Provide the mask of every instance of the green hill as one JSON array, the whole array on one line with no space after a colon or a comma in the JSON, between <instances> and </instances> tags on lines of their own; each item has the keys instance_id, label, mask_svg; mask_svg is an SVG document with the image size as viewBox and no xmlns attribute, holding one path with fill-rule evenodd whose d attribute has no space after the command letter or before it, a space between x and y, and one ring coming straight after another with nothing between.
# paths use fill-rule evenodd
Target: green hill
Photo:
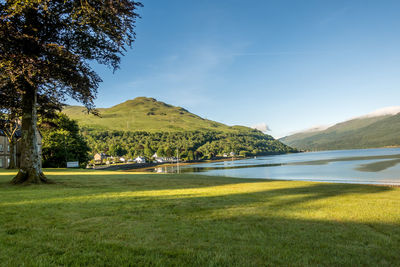
<instances>
[{"instance_id":1,"label":"green hill","mask_svg":"<svg viewBox=\"0 0 400 267\"><path fill-rule=\"evenodd\" d=\"M222 156L231 152L244 156L296 152L294 149L257 130L242 126L228 126L224 124L202 118L180 107L173 106L156 100L152 98L139 97L109 108L99 108L100 116L95 116L87 113L83 107L75 106L66 106L63 112L78 122L82 129L82 133L85 137L93 153L106 152L112 155L133 157L140 155L144 155L149 158L156 152L160 155L173 156L178 148L181 152L180 158L190 160L204 158L213 158L217 156Z\"/></svg>"},{"instance_id":2,"label":"green hill","mask_svg":"<svg viewBox=\"0 0 400 267\"><path fill-rule=\"evenodd\" d=\"M236 131L238 127L230 127L224 124L205 119L189 112L183 108L174 106L158 101L153 98L139 97L109 108L102 108L98 109L100 113L100 117L85 113L86 109L80 106L68 106L62 111L71 118L78 121L80 125L91 129L102 130L133 131L140 131L155 132L166 131L170 132L185 131L204 130L221 131L225 132Z\"/></svg>"},{"instance_id":3,"label":"green hill","mask_svg":"<svg viewBox=\"0 0 400 267\"><path fill-rule=\"evenodd\" d=\"M306 150L323 150L346 149L369 148L375 148L391 146L400 146L400 114L394 115L386 115L370 117L362 117L339 123L322 131L304 132L294 134L280 139L281 142L299 149Z\"/></svg>"}]
</instances>

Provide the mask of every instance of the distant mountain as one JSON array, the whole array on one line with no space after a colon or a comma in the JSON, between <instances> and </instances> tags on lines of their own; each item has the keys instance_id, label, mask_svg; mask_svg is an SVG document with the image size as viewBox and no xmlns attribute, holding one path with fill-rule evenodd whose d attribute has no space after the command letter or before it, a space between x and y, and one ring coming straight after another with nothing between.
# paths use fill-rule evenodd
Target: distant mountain
<instances>
[{"instance_id":1,"label":"distant mountain","mask_svg":"<svg viewBox=\"0 0 400 267\"><path fill-rule=\"evenodd\" d=\"M89 115L85 112L85 108L80 106L68 106L64 108L63 112L73 119L77 120L80 125L86 127L99 130L137 131L159 132L164 131L172 132L181 131L207 130L222 131L234 131L239 127L230 127L224 124L202 118L180 107L173 106L157 100L153 98L138 97L109 108L99 108L100 117Z\"/></svg>"},{"instance_id":2,"label":"distant mountain","mask_svg":"<svg viewBox=\"0 0 400 267\"><path fill-rule=\"evenodd\" d=\"M281 138L280 141L290 146L304 150L323 150L346 149L369 148L374 148L392 146L400 146L400 107L390 107L375 111L366 115L345 121L324 129L312 129Z\"/></svg>"}]
</instances>

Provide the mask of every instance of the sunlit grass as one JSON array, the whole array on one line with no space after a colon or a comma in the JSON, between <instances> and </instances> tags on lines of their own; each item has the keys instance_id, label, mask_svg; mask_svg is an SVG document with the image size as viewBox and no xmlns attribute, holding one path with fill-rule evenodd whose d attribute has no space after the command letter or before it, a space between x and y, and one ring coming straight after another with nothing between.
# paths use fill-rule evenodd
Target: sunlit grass
<instances>
[{"instance_id":1,"label":"sunlit grass","mask_svg":"<svg viewBox=\"0 0 400 267\"><path fill-rule=\"evenodd\" d=\"M0 263L7 265L109 265L117 266L142 265L207 265L240 266L271 265L383 265L392 266L400 263L400 188L358 185L243 179L189 175L165 175L85 170L45 170L56 183L51 185L13 186L8 183L14 173L0 170Z\"/></svg>"},{"instance_id":2,"label":"sunlit grass","mask_svg":"<svg viewBox=\"0 0 400 267\"><path fill-rule=\"evenodd\" d=\"M44 172L47 177L56 176L69 175L67 176L74 175L94 175L98 176L103 175L123 175L127 173L123 171L101 171L89 169L88 170L76 169L46 169ZM12 170L8 170L0 169L0 176L9 176L16 175L18 171ZM134 172L137 174L150 174L147 172Z\"/></svg>"}]
</instances>

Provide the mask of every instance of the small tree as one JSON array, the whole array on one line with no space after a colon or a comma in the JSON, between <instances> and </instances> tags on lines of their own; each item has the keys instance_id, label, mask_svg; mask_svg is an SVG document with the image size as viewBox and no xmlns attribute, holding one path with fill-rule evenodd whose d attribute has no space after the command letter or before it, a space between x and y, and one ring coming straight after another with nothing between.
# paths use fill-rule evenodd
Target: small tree
<instances>
[{"instance_id":1,"label":"small tree","mask_svg":"<svg viewBox=\"0 0 400 267\"><path fill-rule=\"evenodd\" d=\"M84 165L89 161L88 153L90 149L80 132L77 122L68 118L65 114L59 113L56 118L44 120L40 124L41 135L43 136L42 143L43 166L48 167L65 167L68 160L69 161L79 161L80 164Z\"/></svg>"},{"instance_id":2,"label":"small tree","mask_svg":"<svg viewBox=\"0 0 400 267\"><path fill-rule=\"evenodd\" d=\"M112 156L119 157L125 156L128 153L127 150L120 146L122 145L118 144L114 144L112 145L111 146L109 152Z\"/></svg>"},{"instance_id":3,"label":"small tree","mask_svg":"<svg viewBox=\"0 0 400 267\"><path fill-rule=\"evenodd\" d=\"M167 146L166 148L165 146L164 152L166 157L173 157L175 154L173 149L169 146Z\"/></svg>"},{"instance_id":4,"label":"small tree","mask_svg":"<svg viewBox=\"0 0 400 267\"><path fill-rule=\"evenodd\" d=\"M154 154L154 152L151 147L150 147L147 143L144 148L144 155L147 159L151 159Z\"/></svg>"},{"instance_id":5,"label":"small tree","mask_svg":"<svg viewBox=\"0 0 400 267\"><path fill-rule=\"evenodd\" d=\"M247 157L251 154L249 152L245 150L241 150L239 153L239 156L242 157Z\"/></svg>"},{"instance_id":6,"label":"small tree","mask_svg":"<svg viewBox=\"0 0 400 267\"><path fill-rule=\"evenodd\" d=\"M188 153L187 158L189 161L193 161L194 159L194 152L191 150L189 150Z\"/></svg>"},{"instance_id":7,"label":"small tree","mask_svg":"<svg viewBox=\"0 0 400 267\"><path fill-rule=\"evenodd\" d=\"M28 1L8 0L1 0L0 5L0 93L8 93L22 99L18 106L22 112L22 124L21 129L22 135L21 164L19 172L12 182L16 183L37 183L48 182L43 174L40 162L40 151L37 144L37 110L38 98L45 96L62 101L68 96L84 104L89 110L93 110L98 84L102 80L91 68L88 62L93 60L117 70L121 56L127 47L131 46L135 38L134 25L138 16L136 10L141 4L131 0L110 1L100 0L81 1L77 0L32 0Z\"/></svg>"},{"instance_id":8,"label":"small tree","mask_svg":"<svg viewBox=\"0 0 400 267\"><path fill-rule=\"evenodd\" d=\"M156 152L158 157L164 157L165 155L164 149L160 146L157 150L157 152Z\"/></svg>"}]
</instances>

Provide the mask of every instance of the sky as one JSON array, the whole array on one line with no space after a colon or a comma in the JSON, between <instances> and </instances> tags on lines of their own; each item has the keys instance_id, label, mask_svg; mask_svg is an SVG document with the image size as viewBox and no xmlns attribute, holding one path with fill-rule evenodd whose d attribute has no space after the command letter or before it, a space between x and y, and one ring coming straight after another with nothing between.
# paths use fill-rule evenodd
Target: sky
<instances>
[{"instance_id":1,"label":"sky","mask_svg":"<svg viewBox=\"0 0 400 267\"><path fill-rule=\"evenodd\" d=\"M137 41L122 59L120 69L114 73L106 67L94 65L94 68L103 79L95 103L97 107L109 107L139 96L148 96L173 105L180 106L200 116L230 125L263 126L268 133L277 138L305 129L322 125L328 125L369 113L374 110L389 106L400 106L400 1L378 0L343 1L337 0L249 0L245 1L229 0L142 0L144 7L138 10L142 17L136 24Z\"/></svg>"}]
</instances>

